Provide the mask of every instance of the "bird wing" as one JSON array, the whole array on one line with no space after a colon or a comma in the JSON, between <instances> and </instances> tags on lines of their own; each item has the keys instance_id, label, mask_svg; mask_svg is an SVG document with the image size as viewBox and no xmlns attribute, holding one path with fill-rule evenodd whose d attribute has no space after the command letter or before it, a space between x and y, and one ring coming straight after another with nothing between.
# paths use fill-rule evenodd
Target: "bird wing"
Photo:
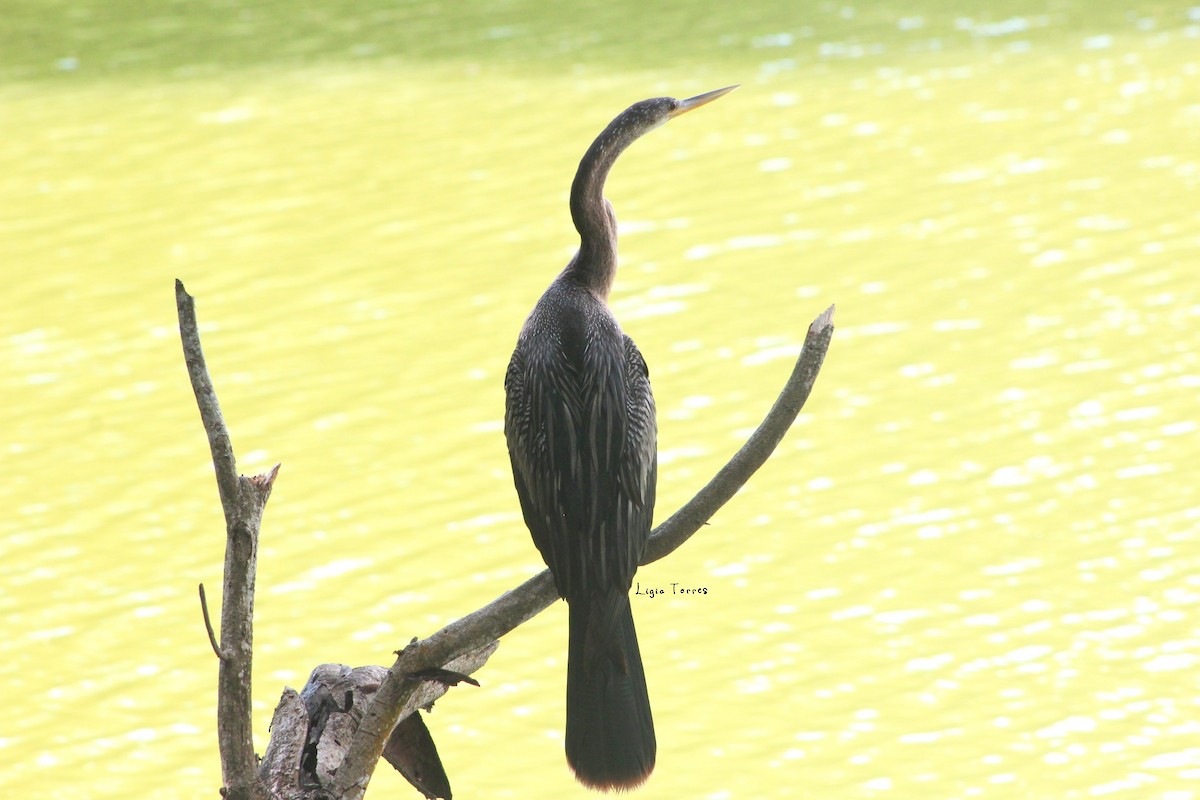
<instances>
[{"instance_id":1,"label":"bird wing","mask_svg":"<svg viewBox=\"0 0 1200 800\"><path fill-rule=\"evenodd\" d=\"M649 379L649 371L642 355L633 340L627 334L624 339L627 432L625 452L621 459L621 480L626 494L639 510L631 528L649 533L656 492L657 462L657 442L656 407Z\"/></svg>"},{"instance_id":2,"label":"bird wing","mask_svg":"<svg viewBox=\"0 0 1200 800\"><path fill-rule=\"evenodd\" d=\"M568 598L599 590L630 587L648 535L656 471L653 402L642 357L618 329L612 337L594 331L587 339L565 333L547 338L544 330L536 347L522 337L509 365L505 382L507 396L505 426L515 482L525 521L541 554L555 576L560 594Z\"/></svg>"},{"instance_id":3,"label":"bird wing","mask_svg":"<svg viewBox=\"0 0 1200 800\"><path fill-rule=\"evenodd\" d=\"M571 588L584 585L583 560L570 534L583 528L589 510L584 502L589 493L584 490L583 425L585 408L578 360L562 357L561 337L554 331L542 331L537 336L521 337L509 365L505 380L506 398L505 432L517 491L524 519L545 562L553 572L561 595L571 596Z\"/></svg>"}]
</instances>

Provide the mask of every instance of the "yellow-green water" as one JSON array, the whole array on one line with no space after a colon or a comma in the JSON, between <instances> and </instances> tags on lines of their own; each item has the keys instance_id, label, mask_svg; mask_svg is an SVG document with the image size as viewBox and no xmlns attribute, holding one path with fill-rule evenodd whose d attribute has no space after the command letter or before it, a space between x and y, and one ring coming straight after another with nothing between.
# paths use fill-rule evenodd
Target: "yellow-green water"
<instances>
[{"instance_id":1,"label":"yellow-green water","mask_svg":"<svg viewBox=\"0 0 1200 800\"><path fill-rule=\"evenodd\" d=\"M18 797L214 797L220 782L214 719L216 666L199 616L195 584L219 587L224 535L206 447L179 353L172 279L196 295L207 354L245 474L284 464L265 518L260 558L254 687L259 748L282 685L299 686L318 662L390 664L390 651L489 600L541 567L518 513L500 428L503 368L524 315L574 247L564 198L576 162L592 136L629 101L742 82L742 90L651 135L621 159L609 187L623 230L615 309L650 363L660 414L660 515L674 510L719 467L771 404L813 316L836 301L838 332L810 404L771 462L684 550L638 574L643 586L706 586L707 595L639 598L635 608L660 740L659 770L638 797L1200 797L1200 562L1196 416L1200 382L1200 9L1188 5L876 4L663 5L640 16L619 6L338 6L216 6L146 14L134 4L15 3L0 65L0 265L6 286L0 300L0 664L0 795ZM453 691L429 720L458 797L581 797L561 758L565 615L560 605L507 637L474 688ZM414 796L383 768L371 788L378 796Z\"/></svg>"}]
</instances>

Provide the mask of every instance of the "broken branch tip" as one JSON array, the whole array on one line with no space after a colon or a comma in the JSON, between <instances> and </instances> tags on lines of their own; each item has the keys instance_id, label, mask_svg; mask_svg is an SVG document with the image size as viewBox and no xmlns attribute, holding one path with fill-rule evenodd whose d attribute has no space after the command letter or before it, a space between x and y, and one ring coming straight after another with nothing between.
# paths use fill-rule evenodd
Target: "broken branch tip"
<instances>
[{"instance_id":1,"label":"broken branch tip","mask_svg":"<svg viewBox=\"0 0 1200 800\"><path fill-rule=\"evenodd\" d=\"M833 320L836 304L831 304L828 308L811 323L809 329L810 334L820 333L833 325Z\"/></svg>"}]
</instances>

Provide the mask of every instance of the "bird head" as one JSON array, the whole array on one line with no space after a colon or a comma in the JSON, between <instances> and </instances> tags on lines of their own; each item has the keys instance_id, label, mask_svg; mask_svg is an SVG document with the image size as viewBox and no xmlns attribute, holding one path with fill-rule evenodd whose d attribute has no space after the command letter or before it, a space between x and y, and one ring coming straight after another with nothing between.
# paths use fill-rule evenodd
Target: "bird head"
<instances>
[{"instance_id":1,"label":"bird head","mask_svg":"<svg viewBox=\"0 0 1200 800\"><path fill-rule=\"evenodd\" d=\"M674 118L708 103L736 89L739 85L733 85L685 99L678 99L670 97L657 97L637 102L631 106L614 121L623 124L627 131L635 136L639 136L664 124Z\"/></svg>"}]
</instances>

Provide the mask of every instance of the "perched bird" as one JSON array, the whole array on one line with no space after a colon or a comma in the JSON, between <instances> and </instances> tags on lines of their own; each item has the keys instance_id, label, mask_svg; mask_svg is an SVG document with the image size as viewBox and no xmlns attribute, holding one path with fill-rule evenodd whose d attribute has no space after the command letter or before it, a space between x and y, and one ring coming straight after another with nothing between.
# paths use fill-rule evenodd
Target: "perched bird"
<instances>
[{"instance_id":1,"label":"perched bird","mask_svg":"<svg viewBox=\"0 0 1200 800\"><path fill-rule=\"evenodd\" d=\"M616 159L633 141L672 118L710 102L736 88L731 86L684 100L662 97L640 101L619 114L592 143L581 161L570 194L570 213L581 238L579 250L541 297L522 328L506 374L505 433L522 512L533 539L553 575L559 594L570 604L565 747L568 762L579 782L599 790L634 788L646 781L655 764L656 742L645 678L628 595L651 529L657 467L655 407L644 359L633 341L622 330L607 304L617 265L617 223L611 204L602 196L607 176Z\"/></svg>"}]
</instances>

